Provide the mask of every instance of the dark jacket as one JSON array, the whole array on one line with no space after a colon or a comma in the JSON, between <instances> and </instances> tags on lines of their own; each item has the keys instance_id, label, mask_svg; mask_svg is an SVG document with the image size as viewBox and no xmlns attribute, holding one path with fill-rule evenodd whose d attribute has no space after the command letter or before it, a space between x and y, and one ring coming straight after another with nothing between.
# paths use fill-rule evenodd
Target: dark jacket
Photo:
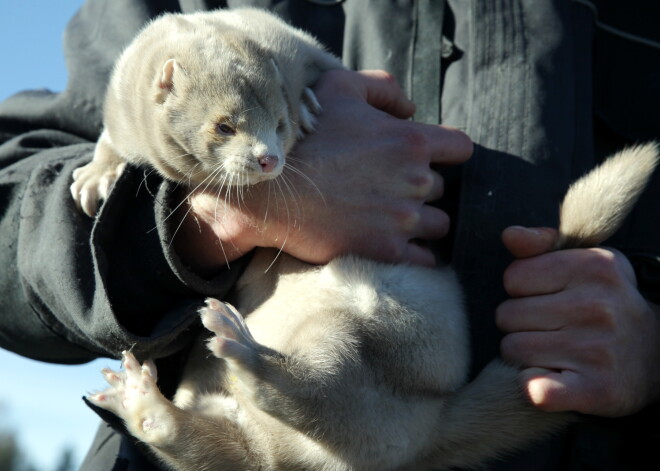
<instances>
[{"instance_id":1,"label":"dark jacket","mask_svg":"<svg viewBox=\"0 0 660 471\"><path fill-rule=\"evenodd\" d=\"M69 25L64 39L70 77L64 93L30 92L20 94L0 104L0 264L5 267L0 278L0 346L26 356L50 362L79 363L101 356L116 356L125 349L180 365L182 351L197 327L195 311L204 296L224 297L241 271L243 259L211 281L202 279L183 266L169 244L174 228L168 224L172 186L135 168L124 173L95 222L76 211L68 191L72 170L90 160L100 130L103 93L114 59L148 19L165 11L182 11L254 4L271 8L287 20L312 32L353 69L382 68L393 73L418 106L417 121L447 123L464 129L476 143L475 156L461 168L445 171L447 189L443 204L454 220L452 234L437 250L454 264L466 288L471 321L474 372L498 354L500 335L494 324L494 309L505 297L500 276L511 259L499 242L502 229L508 225L553 226L557 221L557 204L569 183L609 152L629 142L659 137L660 71L659 7L656 2L572 1L408 1L372 0L319 1L89 0ZM553 439L495 465L491 469L653 469L658 415L649 410L620 420L591 419ZM660 182L657 175L623 230L611 241L634 261L644 295L659 302L660 244ZM83 469L150 469L131 442L102 427ZM174 377L162 387L171 389L176 382Z\"/></svg>"}]
</instances>

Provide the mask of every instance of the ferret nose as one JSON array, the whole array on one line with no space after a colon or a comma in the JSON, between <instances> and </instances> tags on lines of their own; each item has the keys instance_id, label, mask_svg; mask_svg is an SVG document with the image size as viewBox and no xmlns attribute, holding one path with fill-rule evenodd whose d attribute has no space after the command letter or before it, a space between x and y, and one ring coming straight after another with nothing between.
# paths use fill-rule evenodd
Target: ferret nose
<instances>
[{"instance_id":1,"label":"ferret nose","mask_svg":"<svg viewBox=\"0 0 660 471\"><path fill-rule=\"evenodd\" d=\"M278 163L279 159L277 155L266 154L258 158L258 161L264 173L269 173L273 171L276 167Z\"/></svg>"}]
</instances>

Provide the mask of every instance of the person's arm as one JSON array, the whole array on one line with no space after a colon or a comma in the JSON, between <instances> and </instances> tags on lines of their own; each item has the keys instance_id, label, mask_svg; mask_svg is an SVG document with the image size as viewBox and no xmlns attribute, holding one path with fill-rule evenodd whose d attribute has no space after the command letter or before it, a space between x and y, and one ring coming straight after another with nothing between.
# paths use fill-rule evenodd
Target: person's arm
<instances>
[{"instance_id":1,"label":"person's arm","mask_svg":"<svg viewBox=\"0 0 660 471\"><path fill-rule=\"evenodd\" d=\"M95 222L77 211L66 188L71 182L71 171L92 158L94 141L100 132L103 91L115 57L155 10L147 11L137 2L87 2L69 25L65 37L65 51L69 73L67 89L63 93L33 92L21 93L0 104L0 208L0 261L3 267L0 276L0 347L40 360L70 363L87 361L101 355L117 356L122 349L134 347L138 354L160 356L174 352L189 334L189 325L196 319L195 306L205 293L222 297L241 270L239 262L215 283L197 276L180 261L166 240L170 227L166 217L169 207L162 204L173 192L156 177L144 182L142 171L129 171L118 185L106 208Z\"/></svg>"},{"instance_id":2,"label":"person's arm","mask_svg":"<svg viewBox=\"0 0 660 471\"><path fill-rule=\"evenodd\" d=\"M464 134L447 128L417 124L404 120L413 110L387 73L332 72L318 84L317 92L324 108L317 130L301 142L290 160L305 177L290 171L281 187L283 209L263 204L268 199L254 190L239 207L226 209L218 218L215 194L195 194L190 200L197 218L185 217L180 228L181 212L172 215L183 195L154 174L131 168L119 180L95 221L78 212L68 191L73 170L92 159L93 141L99 134L103 85L115 53L131 34L140 24L140 11L108 14L105 2L89 2L69 26L67 37L71 75L67 91L61 94L22 94L0 105L0 171L3 184L2 241L0 260L7 269L0 278L1 302L0 345L19 354L47 361L78 362L131 349L140 357L168 355L186 341L196 317L196 307L204 296L224 297L247 261L243 255L255 246L281 247L306 261L321 262L348 251L386 260L433 264L431 254L414 240L438 238L447 232L448 217L424 203L442 194L442 180L429 164L455 164L470 157L472 144ZM108 24L129 14L137 16L133 26L116 25L111 35L106 35ZM237 231L226 233L229 219ZM217 248L238 248L232 254Z\"/></svg>"}]
</instances>

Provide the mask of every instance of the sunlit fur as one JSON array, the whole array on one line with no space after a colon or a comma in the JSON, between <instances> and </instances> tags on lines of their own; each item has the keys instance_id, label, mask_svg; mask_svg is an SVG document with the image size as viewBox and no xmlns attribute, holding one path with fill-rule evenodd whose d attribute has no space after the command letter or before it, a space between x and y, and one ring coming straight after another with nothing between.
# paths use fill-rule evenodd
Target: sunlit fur
<instances>
[{"instance_id":1,"label":"sunlit fur","mask_svg":"<svg viewBox=\"0 0 660 471\"><path fill-rule=\"evenodd\" d=\"M465 384L469 357L468 334L460 287L450 267L436 269L384 264L349 256L336 259L324 266L311 266L282 253L276 260L274 250L260 249L241 278L231 300L245 317L218 301L210 299L201 311L203 324L218 336L203 335L192 351L173 404L162 396L155 385L155 369L147 363L141 368L128 353L125 368L107 391L90 397L90 401L123 417L131 434L146 443L162 461L177 470L220 469L245 470L415 470L472 467L524 447L569 423L574 417L563 413L545 413L531 406L519 384L519 368L494 359L473 381ZM658 158L652 145L622 153L575 184L579 191L570 190L562 206L574 208L560 224L561 235L579 224L579 238L599 243L616 229L600 221L621 221L606 213L633 205ZM602 206L593 201L609 189L623 205ZM583 208L595 207L605 212L584 217ZM623 184L620 170L626 168Z\"/></svg>"},{"instance_id":2,"label":"sunlit fur","mask_svg":"<svg viewBox=\"0 0 660 471\"><path fill-rule=\"evenodd\" d=\"M630 211L641 191L646 185L658 161L658 145L653 143L629 148L613 156L591 172L589 179L582 179L572 185L561 207L561 218L564 222L557 247L566 248L574 248L582 246L595 246L613 234Z\"/></svg>"},{"instance_id":3,"label":"sunlit fur","mask_svg":"<svg viewBox=\"0 0 660 471\"><path fill-rule=\"evenodd\" d=\"M309 88L323 71L342 67L340 61L322 49L312 37L287 25L276 17L256 9L206 11L190 15L173 14L162 16L146 26L118 59L107 92L104 110L104 129L91 163L75 172L71 191L77 203L90 217L96 213L98 201L107 198L107 189L121 172L123 162L151 166L168 179L205 188L221 188L241 194L236 188L276 178L286 165L286 157L297 139L314 127L314 115L321 110ZM271 168L262 166L259 160L267 157L276 164ZM232 133L221 132L220 125L226 125ZM101 179L109 180L102 189Z\"/></svg>"},{"instance_id":4,"label":"sunlit fur","mask_svg":"<svg viewBox=\"0 0 660 471\"><path fill-rule=\"evenodd\" d=\"M148 361L141 367L130 353L125 353L123 373L105 372L111 388L88 399L122 417L130 433L146 444L166 464L176 470L415 470L472 467L524 447L572 421L570 414L541 412L530 405L521 387L518 368L495 359L472 381L466 384L469 356L468 333L460 285L450 267L435 269L379 263L351 256L337 258L324 266L313 266L272 250L259 249L239 281L231 300L239 311L210 298L201 312L202 323L216 335L202 335L192 351L173 403L163 397L156 386L156 368ZM597 244L614 230L635 200L658 159L654 147L618 155L616 165L606 165L577 184L564 201L560 233L579 243ZM273 132L276 120L264 117L267 110L256 111L247 97L237 101L246 104L234 109L235 95L255 88L238 83L220 109L209 110L202 98L176 123L173 140L200 154L178 178L184 184L208 185L219 179L225 187L252 184L251 178L231 175L242 171L206 162L232 160L232 146L218 138L217 157L205 153L204 144L212 133L207 123L227 119L240 130L242 114L247 128L259 128L262 136ZM282 84L274 78L262 87L281 94L270 98L267 106L280 111ZM173 70L173 90L166 89L158 99L175 100L178 64ZM617 193L617 205L592 204L606 193ZM284 182L273 193L273 206L283 190L295 195L296 189ZM243 198L243 193L219 192L219 207L228 197ZM144 162L166 173L154 158ZM193 83L192 75L180 80L187 86ZM642 154L649 165L636 165ZM620 181L621 169L632 178ZM179 152L176 157L184 161L191 156ZM202 72L193 80L209 80Z\"/></svg>"}]
</instances>

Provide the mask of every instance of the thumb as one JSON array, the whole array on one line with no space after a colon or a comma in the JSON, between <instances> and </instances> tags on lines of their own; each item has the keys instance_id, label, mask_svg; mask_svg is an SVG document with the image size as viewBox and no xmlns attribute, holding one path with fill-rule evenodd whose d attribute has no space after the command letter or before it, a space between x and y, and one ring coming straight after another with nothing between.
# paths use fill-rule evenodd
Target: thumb
<instances>
[{"instance_id":1,"label":"thumb","mask_svg":"<svg viewBox=\"0 0 660 471\"><path fill-rule=\"evenodd\" d=\"M530 401L536 407L547 412L573 411L587 413L598 403L598 399L603 394L586 386L580 375L570 370L554 371L541 368L529 368L521 372L521 380Z\"/></svg>"},{"instance_id":2,"label":"thumb","mask_svg":"<svg viewBox=\"0 0 660 471\"><path fill-rule=\"evenodd\" d=\"M527 228L519 226L510 226L503 231L502 236L502 240L505 246L515 258L526 258L535 256L552 251L558 236L557 230L543 227L539 228Z\"/></svg>"}]
</instances>

